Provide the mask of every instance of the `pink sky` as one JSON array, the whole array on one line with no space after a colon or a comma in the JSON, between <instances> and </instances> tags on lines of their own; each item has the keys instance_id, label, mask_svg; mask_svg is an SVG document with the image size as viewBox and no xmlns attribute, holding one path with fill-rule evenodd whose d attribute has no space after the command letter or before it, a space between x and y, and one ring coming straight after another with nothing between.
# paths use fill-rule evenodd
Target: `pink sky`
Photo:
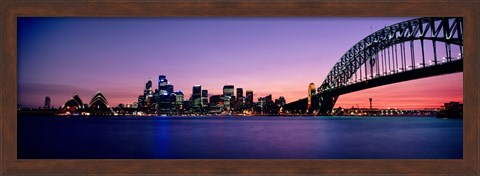
<instances>
[{"instance_id":1,"label":"pink sky","mask_svg":"<svg viewBox=\"0 0 480 176\"><path fill-rule=\"evenodd\" d=\"M463 73L455 73L453 74L445 75L426 78L382 86L355 92L340 96L336 103L336 107L350 108L357 105L361 108L369 107L369 98L373 98L372 104L373 108L401 108L408 109L431 108L437 108L443 105L443 103L453 101L463 102Z\"/></svg>"},{"instance_id":2,"label":"pink sky","mask_svg":"<svg viewBox=\"0 0 480 176\"><path fill-rule=\"evenodd\" d=\"M254 102L258 97L272 94L273 99L283 95L288 103L306 97L309 83L313 82L318 87L336 62L347 50L359 41L373 32L381 28L413 18L334 18L18 18L18 103L28 107L43 107L45 96L51 97L53 106L57 107L63 104L77 92L86 104L100 90L107 98L111 106L116 106L120 103L129 104L135 102L142 93L146 82L150 77L153 83L153 88L157 88L158 75L165 75L174 86L175 91L182 90L185 94L185 100L190 97L193 85L202 85L202 89L207 89L211 95L222 93L223 86L229 84L254 92ZM457 73L379 87L340 96L336 106L349 107L358 105L362 107L368 106L368 97L374 98L374 107L393 107L412 108L437 107L448 101L462 101L462 73Z\"/></svg>"}]
</instances>

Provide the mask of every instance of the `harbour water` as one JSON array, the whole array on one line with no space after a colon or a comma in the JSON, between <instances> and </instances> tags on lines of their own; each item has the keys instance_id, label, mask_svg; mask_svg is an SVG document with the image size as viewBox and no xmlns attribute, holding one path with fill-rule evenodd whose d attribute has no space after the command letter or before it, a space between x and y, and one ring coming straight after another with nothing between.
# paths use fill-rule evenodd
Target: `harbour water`
<instances>
[{"instance_id":1,"label":"harbour water","mask_svg":"<svg viewBox=\"0 0 480 176\"><path fill-rule=\"evenodd\" d=\"M19 159L461 159L463 151L463 119L439 119L432 117L141 117L44 117L20 115L17 122L17 155Z\"/></svg>"}]
</instances>

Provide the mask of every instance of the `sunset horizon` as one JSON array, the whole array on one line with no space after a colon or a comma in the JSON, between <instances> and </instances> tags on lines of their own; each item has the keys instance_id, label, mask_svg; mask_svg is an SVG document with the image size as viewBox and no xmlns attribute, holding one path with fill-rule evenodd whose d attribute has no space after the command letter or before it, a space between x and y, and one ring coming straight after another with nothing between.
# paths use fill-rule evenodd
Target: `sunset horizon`
<instances>
[{"instance_id":1,"label":"sunset horizon","mask_svg":"<svg viewBox=\"0 0 480 176\"><path fill-rule=\"evenodd\" d=\"M185 95L185 101L191 96L193 85L200 85L208 91L208 95L222 95L222 86L227 85L254 91L254 103L258 97L264 97L271 94L273 98L285 97L287 103L306 98L308 85L313 82L318 88L332 67L345 52L358 41L381 28L410 19L411 18L25 18L18 18L18 104L33 108L42 107L46 96L50 97L54 108L61 106L75 94L79 95L84 102L90 101L97 91L101 91L107 98L111 107L115 107L120 104L133 104L143 92L146 82L150 79L153 83L153 88L157 89L158 75L165 75L176 91L181 90ZM450 101L463 102L463 73L455 73L382 86L351 93L340 96L335 106L345 108L356 107L365 108L369 106L368 98L373 98L373 108L393 108L414 109L437 108ZM331 36L332 33L339 33L346 36ZM356 25L356 29L351 29L350 25Z\"/></svg>"}]
</instances>

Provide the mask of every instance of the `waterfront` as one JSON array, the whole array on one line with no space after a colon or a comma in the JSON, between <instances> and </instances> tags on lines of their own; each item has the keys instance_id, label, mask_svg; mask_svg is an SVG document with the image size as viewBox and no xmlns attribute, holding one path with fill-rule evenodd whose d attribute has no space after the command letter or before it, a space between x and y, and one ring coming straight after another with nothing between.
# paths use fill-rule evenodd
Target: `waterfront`
<instances>
[{"instance_id":1,"label":"waterfront","mask_svg":"<svg viewBox=\"0 0 480 176\"><path fill-rule=\"evenodd\" d=\"M17 155L19 159L461 159L463 151L463 119L441 119L430 117L280 117L144 117L101 117L38 117L21 115L18 119L18 151Z\"/></svg>"}]
</instances>

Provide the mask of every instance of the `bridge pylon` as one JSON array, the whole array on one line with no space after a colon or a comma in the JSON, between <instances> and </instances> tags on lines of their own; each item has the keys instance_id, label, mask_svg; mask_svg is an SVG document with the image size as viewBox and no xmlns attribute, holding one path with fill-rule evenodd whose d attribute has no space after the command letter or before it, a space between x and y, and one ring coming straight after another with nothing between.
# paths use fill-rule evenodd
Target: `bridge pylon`
<instances>
[{"instance_id":1,"label":"bridge pylon","mask_svg":"<svg viewBox=\"0 0 480 176\"><path fill-rule=\"evenodd\" d=\"M315 96L314 108L316 109L316 115L331 115L331 113L336 102L339 96L340 95L337 95L329 93L320 93Z\"/></svg>"}]
</instances>

